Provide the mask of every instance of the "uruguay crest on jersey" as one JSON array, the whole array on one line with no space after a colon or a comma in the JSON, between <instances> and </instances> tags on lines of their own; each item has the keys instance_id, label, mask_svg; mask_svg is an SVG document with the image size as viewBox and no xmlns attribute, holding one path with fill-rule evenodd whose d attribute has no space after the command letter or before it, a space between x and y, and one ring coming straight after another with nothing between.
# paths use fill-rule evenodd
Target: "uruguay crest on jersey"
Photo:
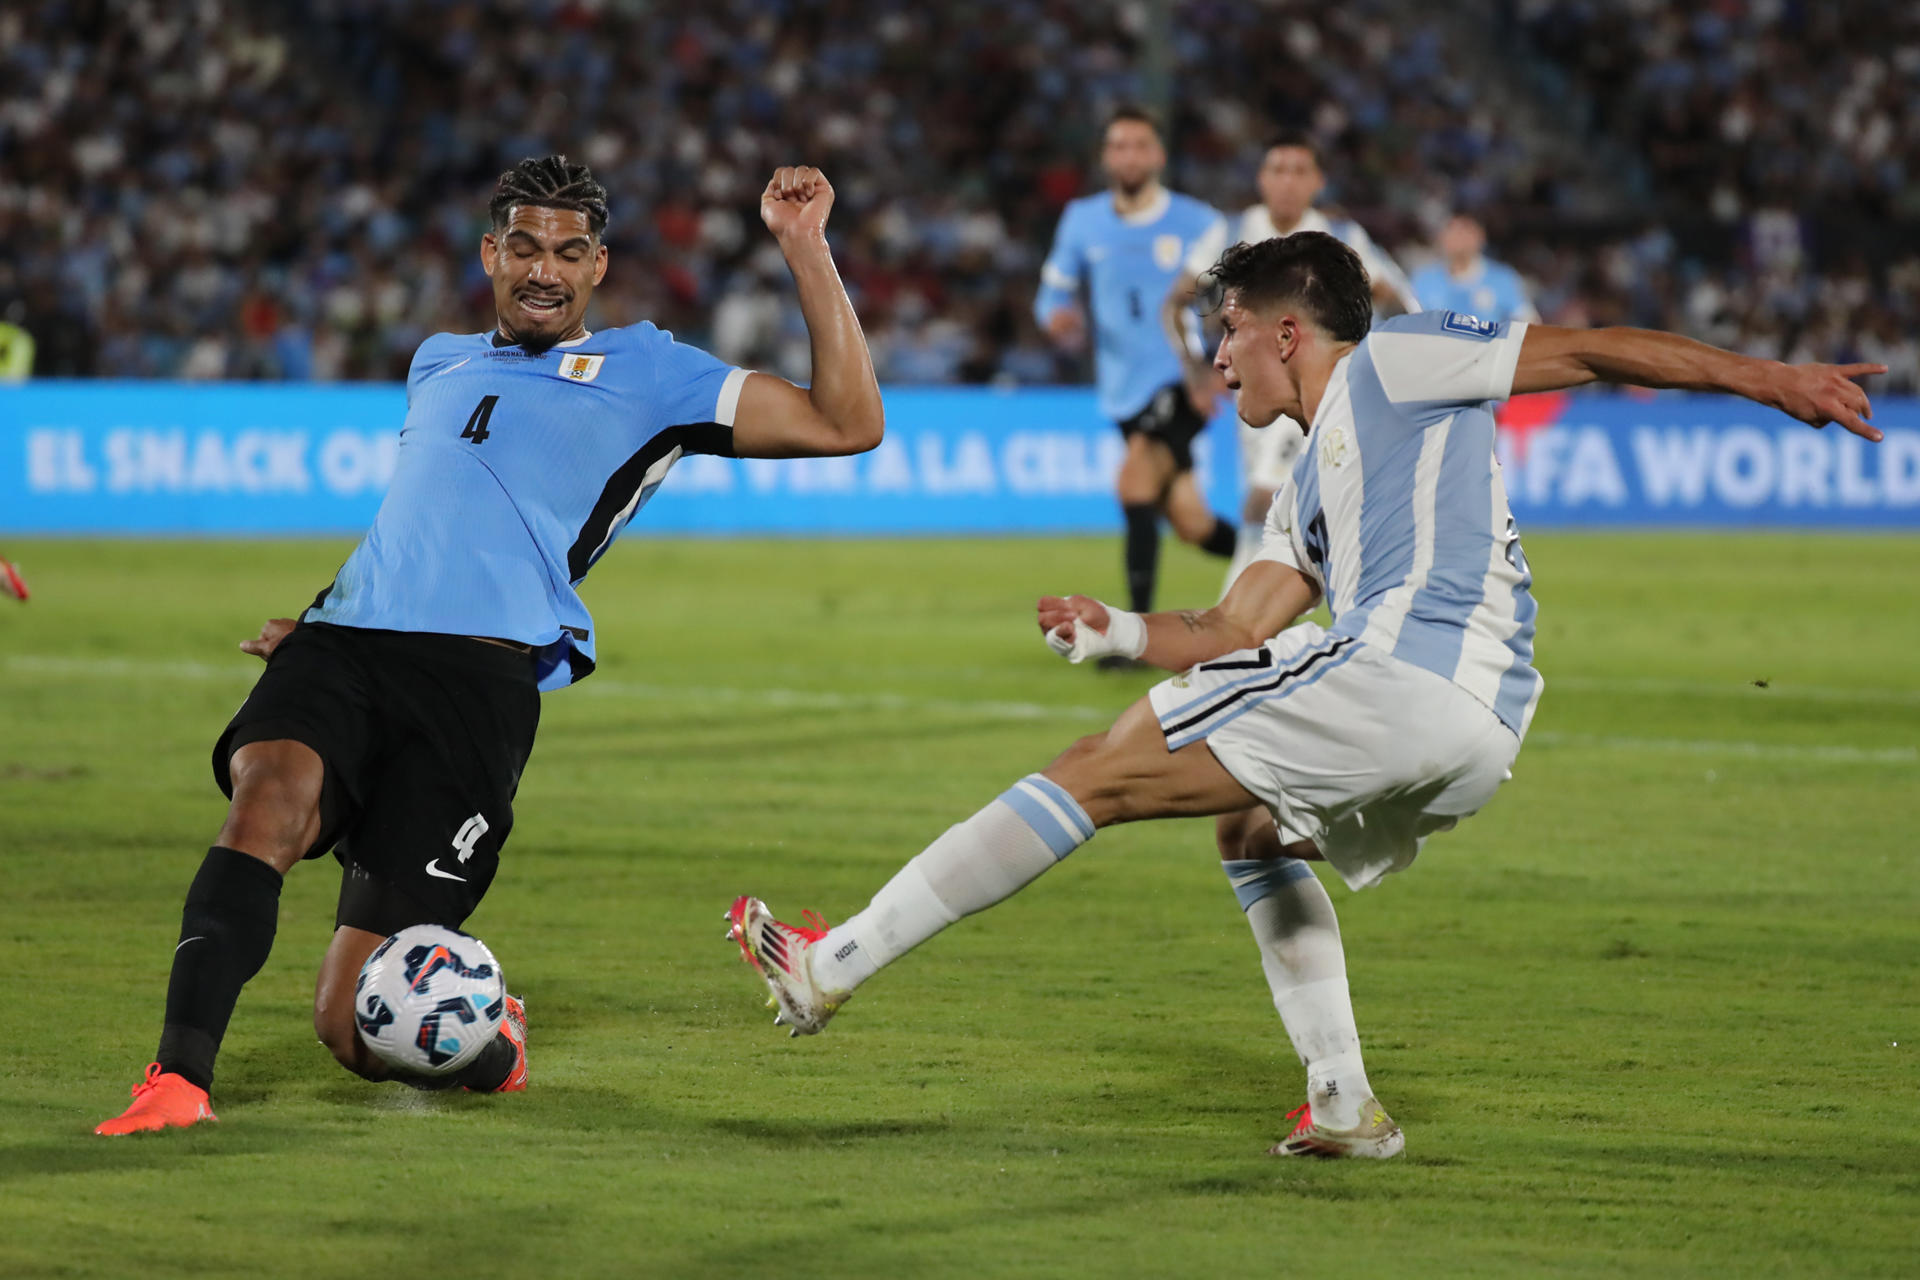
<instances>
[{"instance_id":1,"label":"uruguay crest on jersey","mask_svg":"<svg viewBox=\"0 0 1920 1280\"><path fill-rule=\"evenodd\" d=\"M560 365L560 373L562 377L575 382L591 382L597 377L606 358L603 354L577 353L562 357Z\"/></svg>"}]
</instances>

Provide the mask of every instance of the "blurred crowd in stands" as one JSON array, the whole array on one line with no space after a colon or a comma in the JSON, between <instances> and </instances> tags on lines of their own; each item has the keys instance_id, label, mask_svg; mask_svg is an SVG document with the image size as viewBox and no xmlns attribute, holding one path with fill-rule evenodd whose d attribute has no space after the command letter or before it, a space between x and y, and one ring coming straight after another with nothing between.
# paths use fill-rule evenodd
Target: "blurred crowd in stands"
<instances>
[{"instance_id":1,"label":"blurred crowd in stands","mask_svg":"<svg viewBox=\"0 0 1920 1280\"><path fill-rule=\"evenodd\" d=\"M1903 0L1485 0L1440 8L1398 0L1171 0L1170 39L1156 35L1152 5L1023 0L929 5L917 0L319 0L267 7L234 0L17 0L0 8L0 316L34 335L37 374L209 378L396 378L428 332L483 328L489 300L476 249L493 177L518 157L562 149L588 162L611 190L613 267L595 302L598 326L650 319L732 361L805 377L807 346L778 252L756 223L757 192L778 163L814 162L836 183L835 250L888 382L1054 382L1081 376L1083 356L1055 351L1029 320L1029 300L1061 205L1101 184L1094 162L1103 114L1167 81L1172 185L1233 211L1249 203L1264 139L1281 125L1307 127L1323 146L1331 199L1352 211L1411 269L1453 210L1479 215L1549 322L1654 324L1769 357L1883 360L1895 369L1883 390L1920 388L1920 259L1898 234L1920 222L1920 7ZM1580 126L1623 141L1644 160L1651 197L1625 208L1587 149L1530 129L1486 93L1485 50L1462 48L1462 20L1508 33L1504 56L1533 61L1589 109Z\"/></svg>"},{"instance_id":2,"label":"blurred crowd in stands","mask_svg":"<svg viewBox=\"0 0 1920 1280\"><path fill-rule=\"evenodd\" d=\"M1644 324L1658 320L1718 343L1766 356L1880 360L1893 367L1887 384L1912 392L1920 383L1914 333L1920 329L1920 255L1912 232L1920 225L1920 3L1895 0L1502 0L1503 16L1523 33L1525 47L1563 69L1590 110L1593 131L1627 140L1649 168L1661 218L1724 229L1736 249L1729 268L1701 270L1656 229L1604 251L1601 269L1614 280L1612 305L1586 311L1597 322L1623 314Z\"/></svg>"}]
</instances>

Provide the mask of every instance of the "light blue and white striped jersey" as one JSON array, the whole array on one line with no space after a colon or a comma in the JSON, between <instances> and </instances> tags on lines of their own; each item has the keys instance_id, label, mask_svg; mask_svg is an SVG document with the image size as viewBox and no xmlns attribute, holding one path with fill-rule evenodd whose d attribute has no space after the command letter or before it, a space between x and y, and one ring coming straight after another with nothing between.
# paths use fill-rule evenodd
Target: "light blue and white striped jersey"
<instances>
[{"instance_id":1,"label":"light blue and white striped jersey","mask_svg":"<svg viewBox=\"0 0 1920 1280\"><path fill-rule=\"evenodd\" d=\"M1446 678L1484 702L1517 735L1524 735L1544 683L1531 666L1537 604L1497 461L1492 403L1509 397L1527 324L1493 324L1459 312L1428 312L1385 320L1336 365L1298 461L1270 510L1260 558L1293 566L1319 583L1333 616L1329 634L1349 636Z\"/></svg>"},{"instance_id":2,"label":"light blue and white striped jersey","mask_svg":"<svg viewBox=\"0 0 1920 1280\"><path fill-rule=\"evenodd\" d=\"M350 627L500 638L536 647L541 690L560 689L594 668L593 622L577 591L579 583L684 453L732 454L732 424L745 373L644 323L595 333L542 352L505 344L491 333L433 335L416 352L407 380L408 403L394 477L369 531L302 619Z\"/></svg>"},{"instance_id":3,"label":"light blue and white striped jersey","mask_svg":"<svg viewBox=\"0 0 1920 1280\"><path fill-rule=\"evenodd\" d=\"M1519 273L1506 264L1484 257L1462 277L1453 276L1444 262L1433 262L1414 274L1412 285L1424 309L1460 312L1498 323L1513 320L1529 322L1539 319Z\"/></svg>"},{"instance_id":4,"label":"light blue and white striped jersey","mask_svg":"<svg viewBox=\"0 0 1920 1280\"><path fill-rule=\"evenodd\" d=\"M1111 193L1104 192L1070 201L1063 212L1035 299L1034 315L1043 328L1052 312L1073 302L1083 282L1088 288L1099 405L1102 415L1119 422L1141 412L1161 388L1184 383L1184 367L1166 339L1159 312L1195 241L1225 223L1220 214L1202 201L1170 192L1137 213L1123 217L1115 209ZM1190 341L1200 351L1196 314Z\"/></svg>"}]
</instances>

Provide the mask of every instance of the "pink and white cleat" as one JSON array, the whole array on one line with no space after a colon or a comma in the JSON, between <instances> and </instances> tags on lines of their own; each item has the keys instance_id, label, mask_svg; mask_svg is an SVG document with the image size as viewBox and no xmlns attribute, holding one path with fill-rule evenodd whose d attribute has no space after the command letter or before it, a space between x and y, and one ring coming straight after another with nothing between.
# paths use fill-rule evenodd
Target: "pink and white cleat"
<instances>
[{"instance_id":1,"label":"pink and white cleat","mask_svg":"<svg viewBox=\"0 0 1920 1280\"><path fill-rule=\"evenodd\" d=\"M812 911L803 914L808 923L797 927L775 920L764 902L743 894L724 915L729 924L727 937L739 945L744 957L764 978L772 994L768 1005L779 1009L774 1025L790 1027L790 1036L817 1034L852 993L823 991L814 980L810 963L812 947L829 932L827 922Z\"/></svg>"}]
</instances>

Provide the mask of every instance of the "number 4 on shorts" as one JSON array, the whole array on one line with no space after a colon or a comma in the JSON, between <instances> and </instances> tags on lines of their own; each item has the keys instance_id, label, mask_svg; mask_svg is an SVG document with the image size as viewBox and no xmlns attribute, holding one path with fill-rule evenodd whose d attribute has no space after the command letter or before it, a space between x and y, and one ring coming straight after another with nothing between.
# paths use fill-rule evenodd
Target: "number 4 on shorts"
<instances>
[{"instance_id":1,"label":"number 4 on shorts","mask_svg":"<svg viewBox=\"0 0 1920 1280\"><path fill-rule=\"evenodd\" d=\"M467 862L474 852L478 842L491 828L482 814L476 813L465 821L452 841L452 845L458 855L458 861L463 864Z\"/></svg>"}]
</instances>

